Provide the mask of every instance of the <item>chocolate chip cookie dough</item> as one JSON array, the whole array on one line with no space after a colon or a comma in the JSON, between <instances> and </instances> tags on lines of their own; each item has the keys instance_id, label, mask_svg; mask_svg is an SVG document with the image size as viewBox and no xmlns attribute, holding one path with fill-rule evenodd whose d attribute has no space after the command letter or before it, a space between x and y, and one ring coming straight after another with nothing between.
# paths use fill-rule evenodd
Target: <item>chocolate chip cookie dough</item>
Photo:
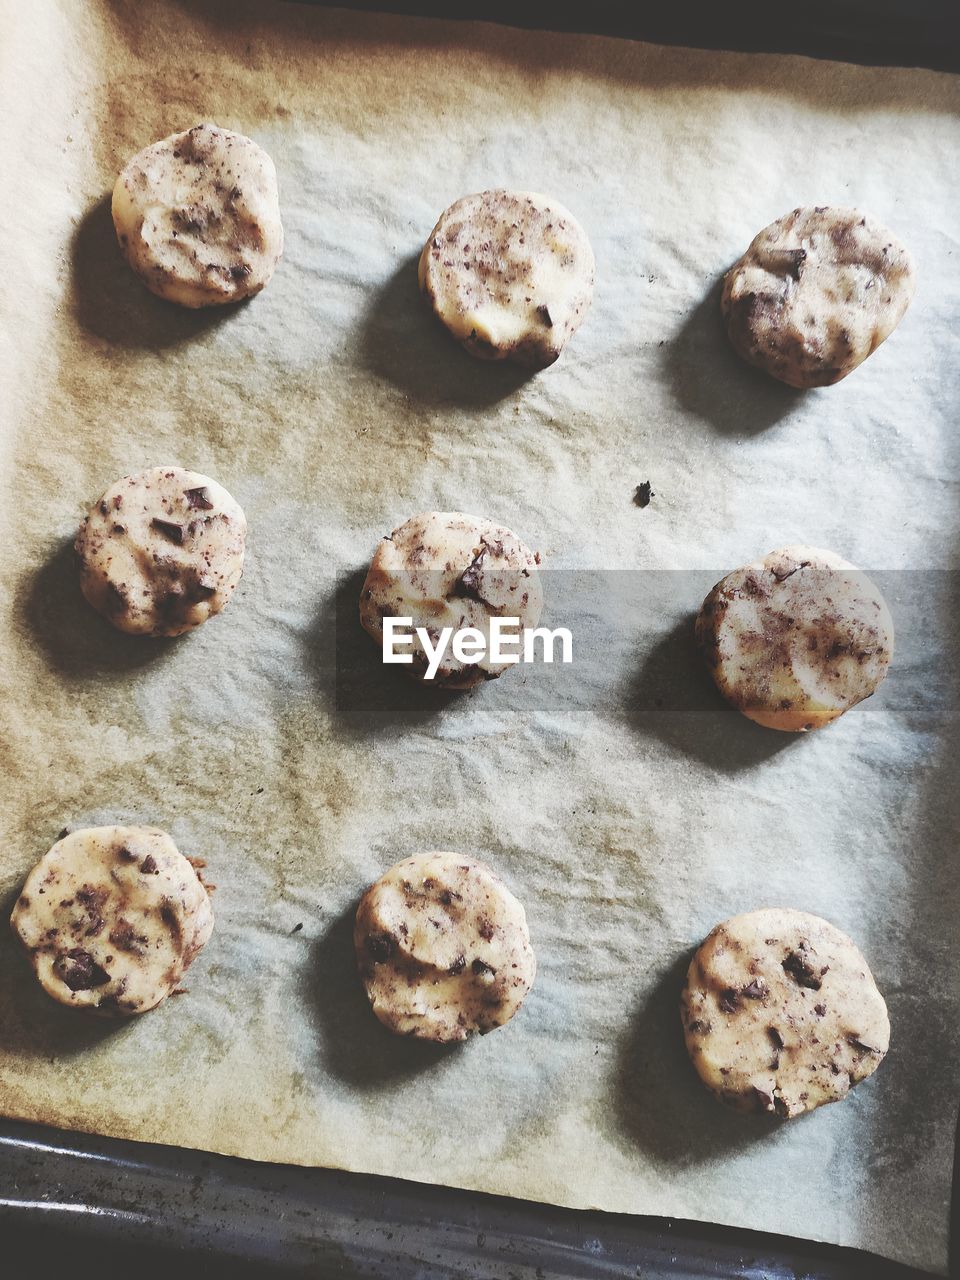
<instances>
[{"instance_id":1,"label":"chocolate chip cookie dough","mask_svg":"<svg viewBox=\"0 0 960 1280\"><path fill-rule=\"evenodd\" d=\"M120 630L137 635L176 636L197 627L224 608L242 576L246 523L241 507L221 485L202 474L176 467L158 467L117 480L90 510L75 539L83 594L92 606Z\"/></svg>"},{"instance_id":2,"label":"chocolate chip cookie dough","mask_svg":"<svg viewBox=\"0 0 960 1280\"><path fill-rule=\"evenodd\" d=\"M887 1051L891 1034L886 1007L864 958L851 939L822 918L795 910L770 908L739 915L714 928L692 959L681 999L681 1014L687 1050L702 1081L718 1098L740 1112L769 1112L788 1119L845 1097L851 1088L875 1072Z\"/></svg>"},{"instance_id":3,"label":"chocolate chip cookie dough","mask_svg":"<svg viewBox=\"0 0 960 1280\"><path fill-rule=\"evenodd\" d=\"M881 593L864 574L832 552L791 545L727 575L711 591L702 604L696 623L697 640L719 691L746 716L763 726L796 733L824 726L873 693L884 679L893 653L893 623Z\"/></svg>"},{"instance_id":4,"label":"chocolate chip cookie dough","mask_svg":"<svg viewBox=\"0 0 960 1280\"><path fill-rule=\"evenodd\" d=\"M258 293L269 282L282 255L283 239L276 171L272 159L251 139L206 122L148 146L128 162L116 181L112 201L113 220L120 247L131 267L154 294L191 309L234 302Z\"/></svg>"},{"instance_id":5,"label":"chocolate chip cookie dough","mask_svg":"<svg viewBox=\"0 0 960 1280\"><path fill-rule=\"evenodd\" d=\"M915 291L915 270L909 253L891 232L858 210L839 207L796 208L761 231L738 262L726 273L720 306L731 343L745 360L795 388L805 389L836 383L855 369L893 332L906 312Z\"/></svg>"},{"instance_id":6,"label":"chocolate chip cookie dough","mask_svg":"<svg viewBox=\"0 0 960 1280\"><path fill-rule=\"evenodd\" d=\"M394 865L364 893L357 911L354 940L360 974L376 1017L393 1032L439 1042L458 1042L475 1033L485 1034L503 1025L516 1014L534 981L536 966L523 907L490 868L483 863L453 852L430 852L414 856Z\"/></svg>"},{"instance_id":7,"label":"chocolate chip cookie dough","mask_svg":"<svg viewBox=\"0 0 960 1280\"><path fill-rule=\"evenodd\" d=\"M435 639L446 626L458 630L472 626L489 638L492 617L518 618L521 630L538 626L544 600L537 570L540 558L527 548L512 531L487 519L458 512L425 512L412 517L379 542L361 592L360 613L362 625L378 644L383 644L383 617L412 617L414 627L427 627ZM425 681L428 660L421 641L415 639L411 649L414 664L400 668L433 686L463 690L501 675L509 664L494 662L488 652L474 665L458 661L449 646L433 680Z\"/></svg>"},{"instance_id":8,"label":"chocolate chip cookie dough","mask_svg":"<svg viewBox=\"0 0 960 1280\"><path fill-rule=\"evenodd\" d=\"M472 355L489 360L509 359L538 370L552 364L583 321L592 299L595 267L594 255L584 230L570 212L549 197L532 193L492 190L461 198L444 211L423 248L419 264L419 285L442 324Z\"/></svg>"},{"instance_id":9,"label":"chocolate chip cookie dough","mask_svg":"<svg viewBox=\"0 0 960 1280\"><path fill-rule=\"evenodd\" d=\"M27 951L41 986L59 1003L110 1016L131 1016L154 1008L178 987L185 972L210 938L214 922L210 898L192 863L178 851L170 836L157 828L140 826L109 826L77 830L61 838L32 870L12 911L11 926Z\"/></svg>"}]
</instances>

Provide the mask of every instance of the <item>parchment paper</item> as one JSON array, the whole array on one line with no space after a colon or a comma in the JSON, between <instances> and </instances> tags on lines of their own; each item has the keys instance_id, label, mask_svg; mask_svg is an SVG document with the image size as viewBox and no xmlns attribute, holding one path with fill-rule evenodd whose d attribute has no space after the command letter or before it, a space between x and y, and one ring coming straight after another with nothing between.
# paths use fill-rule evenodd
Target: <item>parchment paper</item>
<instances>
[{"instance_id":1,"label":"parchment paper","mask_svg":"<svg viewBox=\"0 0 960 1280\"><path fill-rule=\"evenodd\" d=\"M0 1109L12 1117L271 1160L327 1164L580 1206L707 1219L851 1244L943 1271L958 1079L955 641L960 88L948 75L650 47L626 42L263 4L5 2L0 61L2 391L0 702L4 907L63 826L127 820L157 823L210 865L218 927L181 996L128 1025L78 1020L43 997L7 932L0 944ZM784 1126L729 1115L701 1089L683 1055L675 1002L688 951L725 915L777 902L821 912L858 939L892 1008L893 1047L881 1071L844 1103ZM777 546L800 540L833 549L880 575L897 613L899 656L882 692L829 730L801 739L764 733L719 704L690 652L688 618L719 574ZM423 508L464 509L500 519L542 552L554 626L567 605L583 638L572 669L522 669L466 698L429 697L383 668L354 620L359 577L380 534ZM349 913L361 889L396 858L427 847L460 849L492 860L527 906L541 971L527 1006L507 1029L446 1054L389 1037L366 1010L349 949ZM861 369L837 387L799 395L745 369L728 350L717 320L717 280L760 228L795 204L857 203L891 225L917 255L920 291L899 332ZM149 297L118 259L105 200L121 163L143 145L204 118L252 134L277 160L288 249L272 285L250 305L189 315ZM591 236L598 262L595 307L557 366L533 378L472 362L420 310L413 261L440 210L459 195L499 183L550 192L574 210ZM189 639L153 644L115 634L81 602L68 546L83 511L116 476L167 461L212 473L244 504L251 528L248 570L228 611ZM649 478L656 497L640 510L632 492Z\"/></svg>"}]
</instances>

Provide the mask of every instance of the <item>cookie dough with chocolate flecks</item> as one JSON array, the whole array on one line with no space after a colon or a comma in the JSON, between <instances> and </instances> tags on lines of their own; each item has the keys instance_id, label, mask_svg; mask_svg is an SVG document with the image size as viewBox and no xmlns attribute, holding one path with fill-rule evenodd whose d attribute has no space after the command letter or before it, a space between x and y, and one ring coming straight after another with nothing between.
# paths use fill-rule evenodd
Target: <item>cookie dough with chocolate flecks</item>
<instances>
[{"instance_id":1,"label":"cookie dough with chocolate flecks","mask_svg":"<svg viewBox=\"0 0 960 1280\"><path fill-rule=\"evenodd\" d=\"M915 270L909 253L891 232L856 208L799 207L768 226L756 236L743 256L726 274L720 304L729 339L741 358L797 389L835 384L854 370L893 332L905 314L915 291Z\"/></svg>"},{"instance_id":2,"label":"cookie dough with chocolate flecks","mask_svg":"<svg viewBox=\"0 0 960 1280\"><path fill-rule=\"evenodd\" d=\"M491 190L459 199L444 211L423 248L419 264L419 285L442 324L472 355L489 360L508 359L539 370L552 364L583 321L592 299L596 260L585 232L573 215L558 202L544 195L503 190Z\"/></svg>"},{"instance_id":3,"label":"cookie dough with chocolate flecks","mask_svg":"<svg viewBox=\"0 0 960 1280\"><path fill-rule=\"evenodd\" d=\"M489 651L490 622L493 617L518 618L520 627L507 634L510 640L538 624L544 603L537 568L540 559L510 530L487 519L458 512L426 512L412 517L379 542L361 592L360 611L362 626L382 646L384 616L413 618L413 627L428 628L434 641L447 626L456 631L473 626L486 637L487 648L480 661L469 665L457 659L449 643L435 676L427 681L428 657L414 631L413 645L396 652L412 653L413 663L399 668L432 687L463 690L500 676L509 664L493 661Z\"/></svg>"},{"instance_id":4,"label":"cookie dough with chocolate flecks","mask_svg":"<svg viewBox=\"0 0 960 1280\"><path fill-rule=\"evenodd\" d=\"M740 1112L766 1112L788 1119L845 1097L851 1088L875 1072L887 1052L891 1032L886 1007L863 955L849 937L820 917L791 909L769 908L738 915L717 926L700 946L692 959L680 1003L686 1046L702 1082L722 1101Z\"/></svg>"},{"instance_id":5,"label":"cookie dough with chocolate flecks","mask_svg":"<svg viewBox=\"0 0 960 1280\"><path fill-rule=\"evenodd\" d=\"M893 621L882 595L866 575L834 553L803 546L789 546L729 574L714 587L703 602L696 623L697 640L718 689L743 715L767 727L796 733L825 726L874 693L887 673L894 647Z\"/></svg>"},{"instance_id":6,"label":"cookie dough with chocolate flecks","mask_svg":"<svg viewBox=\"0 0 960 1280\"><path fill-rule=\"evenodd\" d=\"M60 838L30 873L10 917L13 930L26 949L42 988L59 1003L108 1016L131 1016L153 1009L177 989L186 971L212 935L214 921L210 899L193 863L180 853L169 835L156 828L143 826L107 826L77 830Z\"/></svg>"},{"instance_id":7,"label":"cookie dough with chocolate flecks","mask_svg":"<svg viewBox=\"0 0 960 1280\"><path fill-rule=\"evenodd\" d=\"M224 487L202 474L169 465L123 477L104 493L83 521L76 539L82 592L91 605L121 631L148 636L176 636L195 628L224 608L242 576L246 530L245 513Z\"/></svg>"},{"instance_id":8,"label":"cookie dough with chocolate flecks","mask_svg":"<svg viewBox=\"0 0 960 1280\"><path fill-rule=\"evenodd\" d=\"M354 941L360 974L375 1016L394 1033L440 1042L458 1042L475 1033L483 1035L507 1023L517 1012L535 980L536 966L523 906L486 864L450 851L417 854L393 866L362 895L355 920Z\"/></svg>"},{"instance_id":9,"label":"cookie dough with chocolate flecks","mask_svg":"<svg viewBox=\"0 0 960 1280\"><path fill-rule=\"evenodd\" d=\"M232 303L258 293L270 281L283 252L283 237L276 171L272 159L250 138L206 122L147 146L129 161L116 180L112 200L112 215L118 241L126 260L151 292L190 309Z\"/></svg>"}]
</instances>

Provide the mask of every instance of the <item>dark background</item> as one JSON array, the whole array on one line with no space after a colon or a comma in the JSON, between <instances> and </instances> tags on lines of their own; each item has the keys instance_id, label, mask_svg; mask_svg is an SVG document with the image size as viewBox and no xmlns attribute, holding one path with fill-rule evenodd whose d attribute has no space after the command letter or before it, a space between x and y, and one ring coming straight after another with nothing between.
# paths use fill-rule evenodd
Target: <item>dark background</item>
<instances>
[{"instance_id":1,"label":"dark background","mask_svg":"<svg viewBox=\"0 0 960 1280\"><path fill-rule=\"evenodd\" d=\"M600 33L661 43L732 50L799 53L854 62L960 70L960 3L954 0L779 0L594 0L574 4L556 0L489 0L481 5L438 0L345 0L341 7L374 11L490 21L525 27Z\"/></svg>"}]
</instances>

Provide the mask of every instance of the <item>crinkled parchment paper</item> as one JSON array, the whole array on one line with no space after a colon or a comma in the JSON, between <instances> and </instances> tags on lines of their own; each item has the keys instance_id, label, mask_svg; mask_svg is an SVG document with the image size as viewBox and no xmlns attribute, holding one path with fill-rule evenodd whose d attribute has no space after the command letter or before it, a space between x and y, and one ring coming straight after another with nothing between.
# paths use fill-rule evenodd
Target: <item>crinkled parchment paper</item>
<instances>
[{"instance_id":1,"label":"crinkled parchment paper","mask_svg":"<svg viewBox=\"0 0 960 1280\"><path fill-rule=\"evenodd\" d=\"M210 865L218 927L181 996L128 1025L78 1020L43 997L6 930L0 948L0 1109L15 1117L270 1160L326 1164L582 1206L713 1220L849 1243L942 1271L958 1086L956 627L960 86L947 75L710 52L268 4L5 2L0 58L2 205L0 613L0 883L6 903L63 826L122 820L155 822ZM785 1126L728 1114L701 1089L683 1055L675 1003L685 957L716 921L738 910L779 902L825 914L860 942L890 1003L894 1037L888 1062L846 1102ZM764 733L718 703L689 649L689 614L719 574L777 546L804 539L878 572L897 614L899 654L883 691L832 728L804 739ZM554 626L572 612L580 643L573 668L526 668L460 699L422 693L382 666L354 620L360 577L378 536L422 508L467 509L505 522L542 553ZM490 859L526 903L541 971L525 1010L505 1030L449 1053L390 1038L364 1007L349 948L349 911L365 884L401 855L437 846ZM717 323L717 280L760 228L797 203L858 203L895 229L918 258L920 291L900 330L857 372L835 387L799 395L739 365ZM257 300L228 312L184 313L151 298L125 270L113 243L106 197L127 155L159 137L209 118L257 138L279 167L288 250L273 282ZM598 265L595 306L558 365L533 378L473 362L433 325L417 300L415 256L441 209L459 195L499 183L550 192L574 210L592 238ZM226 614L182 641L147 643L116 634L81 602L68 546L83 510L121 473L168 461L212 473L245 505L251 528L247 573ZM648 478L656 496L644 510L631 497Z\"/></svg>"}]
</instances>

